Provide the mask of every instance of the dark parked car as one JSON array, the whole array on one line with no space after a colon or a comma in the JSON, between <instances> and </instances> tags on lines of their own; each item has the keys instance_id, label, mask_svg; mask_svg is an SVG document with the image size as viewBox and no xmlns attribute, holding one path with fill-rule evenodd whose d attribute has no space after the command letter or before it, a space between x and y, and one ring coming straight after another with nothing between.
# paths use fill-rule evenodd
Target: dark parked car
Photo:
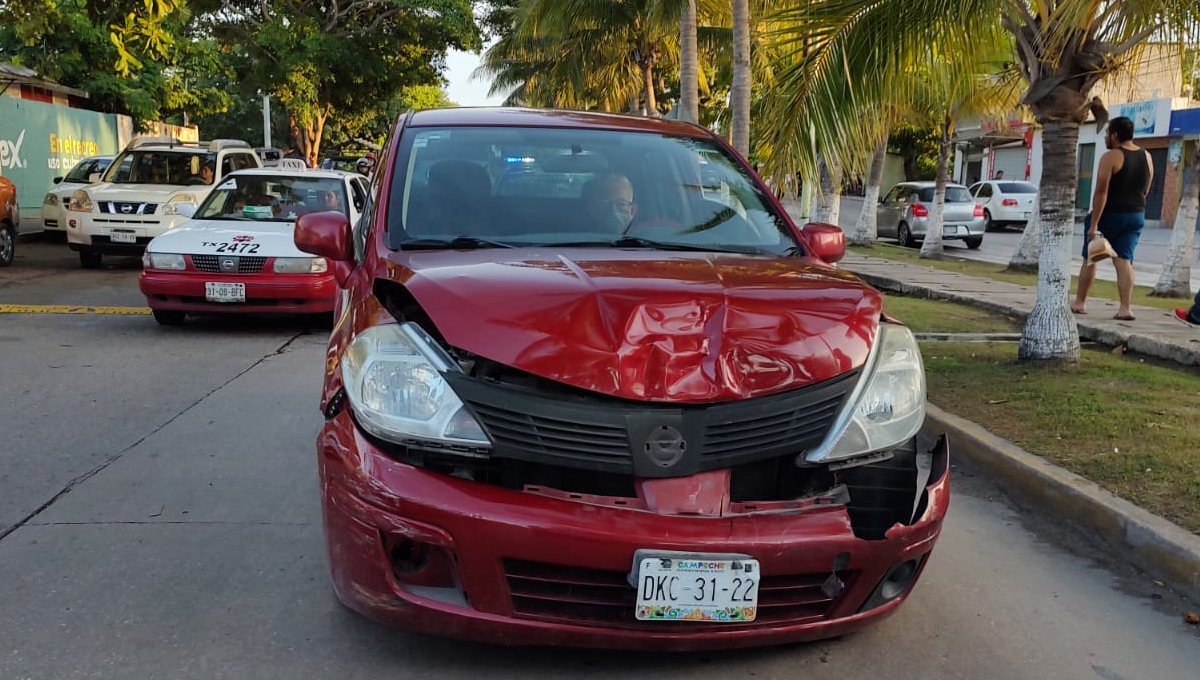
<instances>
[{"instance_id":1,"label":"dark parked car","mask_svg":"<svg viewBox=\"0 0 1200 680\"><path fill-rule=\"evenodd\" d=\"M302 251L328 258L343 292L325 359L318 453L325 532L334 590L344 604L377 620L428 633L510 644L705 650L825 638L855 631L896 611L928 562L949 503L947 443L918 447L916 435L924 420L925 384L920 354L911 331L881 315L881 294L832 264L844 255L842 233L830 224L796 227L759 178L724 141L699 126L663 120L576 112L469 108L411 112L401 117L385 148L364 216L355 226L339 213L300 216L294 239Z\"/></svg>"}]
</instances>

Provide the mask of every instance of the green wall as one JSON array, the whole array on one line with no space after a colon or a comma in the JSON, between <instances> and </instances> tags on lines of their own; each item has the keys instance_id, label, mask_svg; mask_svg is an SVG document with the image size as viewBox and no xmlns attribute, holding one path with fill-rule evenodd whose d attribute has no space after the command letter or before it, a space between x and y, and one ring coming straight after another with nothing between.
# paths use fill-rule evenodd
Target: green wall
<instances>
[{"instance_id":1,"label":"green wall","mask_svg":"<svg viewBox=\"0 0 1200 680\"><path fill-rule=\"evenodd\" d=\"M99 154L116 154L120 149L117 116L0 95L0 173L16 184L18 202L24 219L37 218L44 195L53 185L53 178L64 175L79 160L87 156Z\"/></svg>"}]
</instances>

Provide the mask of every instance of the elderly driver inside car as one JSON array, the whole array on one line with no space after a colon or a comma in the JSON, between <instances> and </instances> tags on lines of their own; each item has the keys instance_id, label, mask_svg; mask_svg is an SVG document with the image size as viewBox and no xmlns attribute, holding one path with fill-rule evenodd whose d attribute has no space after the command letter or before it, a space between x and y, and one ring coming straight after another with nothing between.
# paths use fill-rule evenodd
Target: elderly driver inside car
<instances>
[{"instance_id":1,"label":"elderly driver inside car","mask_svg":"<svg viewBox=\"0 0 1200 680\"><path fill-rule=\"evenodd\" d=\"M594 177L583 186L582 193L586 214L597 231L616 234L622 234L627 230L637 213L637 205L634 198L633 184L626 176L616 173L608 173Z\"/></svg>"}]
</instances>

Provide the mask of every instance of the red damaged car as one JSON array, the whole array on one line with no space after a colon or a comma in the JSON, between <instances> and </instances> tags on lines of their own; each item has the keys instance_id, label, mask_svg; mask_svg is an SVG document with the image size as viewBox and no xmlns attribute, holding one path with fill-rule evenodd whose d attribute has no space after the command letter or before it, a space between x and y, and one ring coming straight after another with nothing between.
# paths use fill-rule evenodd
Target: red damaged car
<instances>
[{"instance_id":1,"label":"red damaged car","mask_svg":"<svg viewBox=\"0 0 1200 680\"><path fill-rule=\"evenodd\" d=\"M690 124L613 115L509 109L445 109L405 114L385 146L363 218L352 226L343 214L319 213L300 217L294 238L300 250L328 258L343 290L327 354L318 451L325 528L333 585L342 603L374 619L422 632L497 643L685 650L770 644L843 635L888 616L904 601L928 561L949 504L948 449L943 437L928 450L915 440L924 418L925 380L913 334L882 315L880 293L831 265L845 253L840 230L820 223L797 228L742 159L714 134Z\"/></svg>"}]
</instances>

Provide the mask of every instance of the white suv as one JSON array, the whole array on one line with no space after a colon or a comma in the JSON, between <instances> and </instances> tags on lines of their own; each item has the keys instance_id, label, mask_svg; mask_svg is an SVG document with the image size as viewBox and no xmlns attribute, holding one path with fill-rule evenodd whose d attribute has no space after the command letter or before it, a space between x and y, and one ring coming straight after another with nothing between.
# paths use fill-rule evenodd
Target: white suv
<instances>
[{"instance_id":1,"label":"white suv","mask_svg":"<svg viewBox=\"0 0 1200 680\"><path fill-rule=\"evenodd\" d=\"M223 175L240 169L261 166L260 160L248 143L238 140L216 140L209 142L183 142L177 139L158 137L142 137L133 140L111 164L99 182L74 191L67 206L66 229L70 248L79 253L81 267L99 268L103 254L140 255L151 239L186 221Z\"/></svg>"}]
</instances>

